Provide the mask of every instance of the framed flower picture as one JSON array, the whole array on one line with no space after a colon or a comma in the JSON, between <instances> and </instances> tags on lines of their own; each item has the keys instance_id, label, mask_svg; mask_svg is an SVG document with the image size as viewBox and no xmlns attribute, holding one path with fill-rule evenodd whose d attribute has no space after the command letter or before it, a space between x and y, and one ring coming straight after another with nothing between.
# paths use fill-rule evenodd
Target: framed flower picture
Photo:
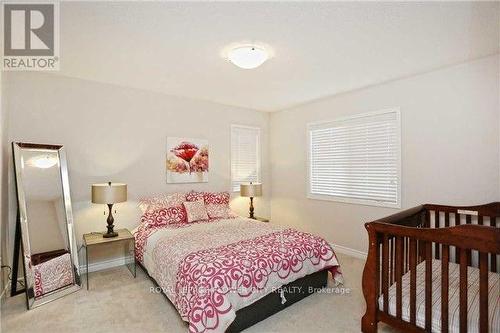
<instances>
[{"instance_id":1,"label":"framed flower picture","mask_svg":"<svg viewBox=\"0 0 500 333\"><path fill-rule=\"evenodd\" d=\"M187 183L208 182L209 164L209 149L208 140L200 139L183 138L173 137L167 137L166 169L167 183Z\"/></svg>"}]
</instances>

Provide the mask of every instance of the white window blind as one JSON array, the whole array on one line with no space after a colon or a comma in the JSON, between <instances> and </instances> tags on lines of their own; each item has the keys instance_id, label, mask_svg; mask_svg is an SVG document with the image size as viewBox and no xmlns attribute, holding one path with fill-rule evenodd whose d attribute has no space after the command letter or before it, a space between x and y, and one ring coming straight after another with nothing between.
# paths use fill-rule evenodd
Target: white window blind
<instances>
[{"instance_id":1,"label":"white window blind","mask_svg":"<svg viewBox=\"0 0 500 333\"><path fill-rule=\"evenodd\" d=\"M400 153L401 148L400 129L400 110L392 110L367 114L327 122L308 124L309 140L309 191L308 196L311 198L372 205L394 207L400 207L400 190L401 186Z\"/></svg>"},{"instance_id":2,"label":"white window blind","mask_svg":"<svg viewBox=\"0 0 500 333\"><path fill-rule=\"evenodd\" d=\"M260 128L236 125L231 125L231 168L232 190L235 191L240 191L240 184L251 182L260 182Z\"/></svg>"}]
</instances>

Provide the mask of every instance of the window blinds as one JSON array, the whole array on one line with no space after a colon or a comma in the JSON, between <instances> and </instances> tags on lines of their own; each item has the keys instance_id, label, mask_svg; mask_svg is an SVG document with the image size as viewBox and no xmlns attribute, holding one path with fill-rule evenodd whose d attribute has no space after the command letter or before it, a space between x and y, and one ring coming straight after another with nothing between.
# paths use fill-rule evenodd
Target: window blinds
<instances>
[{"instance_id":1,"label":"window blinds","mask_svg":"<svg viewBox=\"0 0 500 333\"><path fill-rule=\"evenodd\" d=\"M309 196L313 198L394 207L400 207L400 115L399 110L392 110L308 125L309 139Z\"/></svg>"},{"instance_id":2,"label":"window blinds","mask_svg":"<svg viewBox=\"0 0 500 333\"><path fill-rule=\"evenodd\" d=\"M256 182L260 181L260 128L235 125L231 125L231 168L232 190L235 191L240 191L240 183Z\"/></svg>"}]
</instances>

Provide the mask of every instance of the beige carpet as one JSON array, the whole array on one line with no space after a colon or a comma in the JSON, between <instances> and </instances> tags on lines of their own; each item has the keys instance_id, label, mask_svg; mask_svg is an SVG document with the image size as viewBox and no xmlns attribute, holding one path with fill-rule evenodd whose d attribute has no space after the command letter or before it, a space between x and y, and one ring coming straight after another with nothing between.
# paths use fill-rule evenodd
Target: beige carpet
<instances>
[{"instance_id":1,"label":"beige carpet","mask_svg":"<svg viewBox=\"0 0 500 333\"><path fill-rule=\"evenodd\" d=\"M187 327L168 300L161 294L150 293L150 288L154 285L139 267L137 278L133 278L125 266L90 274L90 291L85 289L30 311L26 311L24 294L6 300L2 306L1 321L2 332L14 333L19 332L97 332L187 332ZM247 333L267 332L360 332L360 320L365 307L361 289L361 277L364 261L343 255L339 255L345 281L345 288L349 288L350 292L343 295L333 294L314 294L246 330ZM380 325L380 332L395 332L390 328Z\"/></svg>"}]
</instances>

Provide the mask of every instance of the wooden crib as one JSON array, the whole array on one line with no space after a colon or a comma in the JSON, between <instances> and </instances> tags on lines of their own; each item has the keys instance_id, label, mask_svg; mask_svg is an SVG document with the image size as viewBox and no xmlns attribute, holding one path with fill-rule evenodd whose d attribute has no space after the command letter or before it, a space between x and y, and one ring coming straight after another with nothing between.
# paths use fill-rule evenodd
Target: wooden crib
<instances>
[{"instance_id":1,"label":"wooden crib","mask_svg":"<svg viewBox=\"0 0 500 333\"><path fill-rule=\"evenodd\" d=\"M419 206L379 220L365 224L369 237L369 251L363 274L362 286L367 308L361 323L363 332L377 332L378 322L382 322L407 332L431 332L466 331L487 332L497 330L500 323L500 316L498 312L500 292L499 280L500 228L500 201L480 206L457 207L429 204Z\"/></svg>"}]
</instances>

